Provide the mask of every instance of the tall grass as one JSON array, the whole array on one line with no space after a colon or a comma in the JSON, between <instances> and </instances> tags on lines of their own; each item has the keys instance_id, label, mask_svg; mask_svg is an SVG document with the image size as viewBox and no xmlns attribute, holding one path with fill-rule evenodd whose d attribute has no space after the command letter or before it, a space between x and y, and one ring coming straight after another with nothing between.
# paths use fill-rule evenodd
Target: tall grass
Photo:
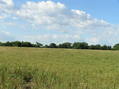
<instances>
[{"instance_id":1,"label":"tall grass","mask_svg":"<svg viewBox=\"0 0 119 89\"><path fill-rule=\"evenodd\" d=\"M119 51L105 51L79 50L75 50L67 49L69 50L63 49L45 49L25 48L18 48L0 47L0 89L119 89Z\"/></svg>"},{"instance_id":2,"label":"tall grass","mask_svg":"<svg viewBox=\"0 0 119 89\"><path fill-rule=\"evenodd\" d=\"M43 71L45 70L36 69L32 67L24 66L25 67L16 66L16 68L10 68L3 66L2 68L1 66L0 73L0 89L85 89L83 88L88 89L88 87L87 83L83 83L83 81L81 84L81 82L74 79L66 79L65 77L61 77L57 72Z\"/></svg>"}]
</instances>

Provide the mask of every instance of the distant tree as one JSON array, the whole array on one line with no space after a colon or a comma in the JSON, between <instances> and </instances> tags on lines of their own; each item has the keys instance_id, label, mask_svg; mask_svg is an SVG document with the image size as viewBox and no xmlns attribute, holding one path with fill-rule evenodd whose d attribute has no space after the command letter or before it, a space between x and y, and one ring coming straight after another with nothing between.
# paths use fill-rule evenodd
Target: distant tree
<instances>
[{"instance_id":1,"label":"distant tree","mask_svg":"<svg viewBox=\"0 0 119 89\"><path fill-rule=\"evenodd\" d=\"M28 42L23 42L25 41L19 42L21 41L15 41L11 42L7 41L8 42L0 42L0 46L7 46L22 47L37 47L52 48L67 48L82 49L90 49L105 50L111 50L112 48L111 46L104 45L102 46L98 44L96 45L90 45L89 47L88 43L84 42L77 42L73 43L73 44L68 42L62 43L58 45L54 44L56 43L51 43L48 45L42 46L44 45L38 42L35 43L35 44ZM113 49L118 50L119 50L119 44L117 44L113 46L113 48Z\"/></svg>"},{"instance_id":2,"label":"distant tree","mask_svg":"<svg viewBox=\"0 0 119 89\"><path fill-rule=\"evenodd\" d=\"M21 47L21 42L19 41L10 42L12 43L12 46Z\"/></svg>"},{"instance_id":3,"label":"distant tree","mask_svg":"<svg viewBox=\"0 0 119 89\"><path fill-rule=\"evenodd\" d=\"M90 44L89 49L101 49L101 45L97 44L99 45L91 45Z\"/></svg>"},{"instance_id":4,"label":"distant tree","mask_svg":"<svg viewBox=\"0 0 119 89\"><path fill-rule=\"evenodd\" d=\"M72 43L66 42L65 43L59 44L58 47L61 48L72 48Z\"/></svg>"},{"instance_id":5,"label":"distant tree","mask_svg":"<svg viewBox=\"0 0 119 89\"><path fill-rule=\"evenodd\" d=\"M42 47L46 48L50 48L49 47L48 45L46 45Z\"/></svg>"},{"instance_id":6,"label":"distant tree","mask_svg":"<svg viewBox=\"0 0 119 89\"><path fill-rule=\"evenodd\" d=\"M57 48L57 45L54 43L50 43L49 48Z\"/></svg>"},{"instance_id":7,"label":"distant tree","mask_svg":"<svg viewBox=\"0 0 119 89\"><path fill-rule=\"evenodd\" d=\"M78 49L88 49L88 43L84 42L76 42L74 43L73 44L73 48Z\"/></svg>"},{"instance_id":8,"label":"distant tree","mask_svg":"<svg viewBox=\"0 0 119 89\"><path fill-rule=\"evenodd\" d=\"M106 50L111 50L113 48L111 46L107 46L108 49Z\"/></svg>"},{"instance_id":9,"label":"distant tree","mask_svg":"<svg viewBox=\"0 0 119 89\"><path fill-rule=\"evenodd\" d=\"M74 43L73 44L73 48L78 49L82 48L80 46L80 42L76 42Z\"/></svg>"},{"instance_id":10,"label":"distant tree","mask_svg":"<svg viewBox=\"0 0 119 89\"><path fill-rule=\"evenodd\" d=\"M8 41L5 43L3 43L5 47L6 46L12 46L12 43Z\"/></svg>"},{"instance_id":11,"label":"distant tree","mask_svg":"<svg viewBox=\"0 0 119 89\"><path fill-rule=\"evenodd\" d=\"M21 45L21 47L33 47L33 45L29 42L23 42L22 40Z\"/></svg>"},{"instance_id":12,"label":"distant tree","mask_svg":"<svg viewBox=\"0 0 119 89\"><path fill-rule=\"evenodd\" d=\"M105 46L104 44L101 48L102 50L106 50L107 48L106 44Z\"/></svg>"},{"instance_id":13,"label":"distant tree","mask_svg":"<svg viewBox=\"0 0 119 89\"><path fill-rule=\"evenodd\" d=\"M98 44L99 45L91 45L90 44L89 49L95 49L100 50L98 49L103 50L111 50L112 49L111 46L104 45L102 46Z\"/></svg>"},{"instance_id":14,"label":"distant tree","mask_svg":"<svg viewBox=\"0 0 119 89\"><path fill-rule=\"evenodd\" d=\"M0 46L3 46L3 44L4 43L0 42Z\"/></svg>"},{"instance_id":15,"label":"distant tree","mask_svg":"<svg viewBox=\"0 0 119 89\"><path fill-rule=\"evenodd\" d=\"M119 50L119 44L115 44L113 47L114 50Z\"/></svg>"},{"instance_id":16,"label":"distant tree","mask_svg":"<svg viewBox=\"0 0 119 89\"><path fill-rule=\"evenodd\" d=\"M88 43L84 42L80 43L81 50L82 49L88 49Z\"/></svg>"},{"instance_id":17,"label":"distant tree","mask_svg":"<svg viewBox=\"0 0 119 89\"><path fill-rule=\"evenodd\" d=\"M111 46L104 45L100 48L103 50L110 50L111 48Z\"/></svg>"},{"instance_id":18,"label":"distant tree","mask_svg":"<svg viewBox=\"0 0 119 89\"><path fill-rule=\"evenodd\" d=\"M38 42L35 42L37 43L33 46L37 47L41 47L39 48L43 47L43 44L42 44Z\"/></svg>"}]
</instances>

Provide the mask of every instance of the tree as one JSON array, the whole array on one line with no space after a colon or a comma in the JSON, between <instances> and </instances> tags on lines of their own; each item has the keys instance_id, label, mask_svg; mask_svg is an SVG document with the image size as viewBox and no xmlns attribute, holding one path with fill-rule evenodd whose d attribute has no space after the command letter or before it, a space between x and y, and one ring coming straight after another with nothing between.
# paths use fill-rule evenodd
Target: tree
<instances>
[{"instance_id":1,"label":"tree","mask_svg":"<svg viewBox=\"0 0 119 89\"><path fill-rule=\"evenodd\" d=\"M38 47L42 47L44 45L38 42L35 42L37 43L33 46Z\"/></svg>"},{"instance_id":2,"label":"tree","mask_svg":"<svg viewBox=\"0 0 119 89\"><path fill-rule=\"evenodd\" d=\"M115 44L113 47L114 50L119 50L119 44Z\"/></svg>"},{"instance_id":3,"label":"tree","mask_svg":"<svg viewBox=\"0 0 119 89\"><path fill-rule=\"evenodd\" d=\"M113 48L110 46L108 46L108 50L111 50Z\"/></svg>"},{"instance_id":4,"label":"tree","mask_svg":"<svg viewBox=\"0 0 119 89\"><path fill-rule=\"evenodd\" d=\"M21 45L21 47L33 47L33 45L29 42L23 42L22 40Z\"/></svg>"},{"instance_id":5,"label":"tree","mask_svg":"<svg viewBox=\"0 0 119 89\"><path fill-rule=\"evenodd\" d=\"M88 49L88 43L84 42L76 42L74 43L73 44L73 48L78 49Z\"/></svg>"},{"instance_id":6,"label":"tree","mask_svg":"<svg viewBox=\"0 0 119 89\"><path fill-rule=\"evenodd\" d=\"M111 48L111 46L103 45L102 48L102 50L110 50Z\"/></svg>"},{"instance_id":7,"label":"tree","mask_svg":"<svg viewBox=\"0 0 119 89\"><path fill-rule=\"evenodd\" d=\"M99 45L91 45L90 44L89 49L101 49L101 45L97 44Z\"/></svg>"},{"instance_id":8,"label":"tree","mask_svg":"<svg viewBox=\"0 0 119 89\"><path fill-rule=\"evenodd\" d=\"M8 42L0 42L0 46L6 46L21 47L37 47L52 48L67 48L82 49L95 49L100 50L98 49L103 50L111 50L112 48L111 46L104 45L102 46L98 44L96 45L90 45L89 47L88 43L84 42L76 42L72 44L73 43L68 42L62 43L58 45L54 44L56 43L51 43L48 45L42 46L44 45L38 42L35 43L35 44L28 42L21 41L23 42L19 41L15 41L11 42L7 41ZM118 50L119 50L119 44L117 44L113 46L113 48L113 49Z\"/></svg>"},{"instance_id":9,"label":"tree","mask_svg":"<svg viewBox=\"0 0 119 89\"><path fill-rule=\"evenodd\" d=\"M44 48L49 48L49 46L47 45L45 45Z\"/></svg>"},{"instance_id":10,"label":"tree","mask_svg":"<svg viewBox=\"0 0 119 89\"><path fill-rule=\"evenodd\" d=\"M10 42L12 43L12 46L21 47L21 42L19 41Z\"/></svg>"},{"instance_id":11,"label":"tree","mask_svg":"<svg viewBox=\"0 0 119 89\"><path fill-rule=\"evenodd\" d=\"M0 46L3 46L3 44L4 43L0 42Z\"/></svg>"},{"instance_id":12,"label":"tree","mask_svg":"<svg viewBox=\"0 0 119 89\"><path fill-rule=\"evenodd\" d=\"M73 43L73 48L78 49L80 49L80 42L77 42Z\"/></svg>"},{"instance_id":13,"label":"tree","mask_svg":"<svg viewBox=\"0 0 119 89\"><path fill-rule=\"evenodd\" d=\"M50 43L49 48L57 48L57 45L54 43Z\"/></svg>"},{"instance_id":14,"label":"tree","mask_svg":"<svg viewBox=\"0 0 119 89\"><path fill-rule=\"evenodd\" d=\"M5 43L3 43L5 47L6 46L12 46L12 43L8 41Z\"/></svg>"},{"instance_id":15,"label":"tree","mask_svg":"<svg viewBox=\"0 0 119 89\"><path fill-rule=\"evenodd\" d=\"M61 48L72 48L72 43L66 42L65 43L59 44L58 47Z\"/></svg>"}]
</instances>

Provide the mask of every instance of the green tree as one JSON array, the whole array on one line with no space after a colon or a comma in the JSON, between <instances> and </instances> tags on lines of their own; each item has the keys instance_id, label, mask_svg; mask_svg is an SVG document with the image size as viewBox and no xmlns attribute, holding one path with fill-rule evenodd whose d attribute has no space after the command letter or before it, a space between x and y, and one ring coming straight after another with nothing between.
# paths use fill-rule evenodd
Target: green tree
<instances>
[{"instance_id":1,"label":"green tree","mask_svg":"<svg viewBox=\"0 0 119 89\"><path fill-rule=\"evenodd\" d=\"M97 44L99 45L91 45L90 44L89 49L101 49L101 45Z\"/></svg>"},{"instance_id":2,"label":"green tree","mask_svg":"<svg viewBox=\"0 0 119 89\"><path fill-rule=\"evenodd\" d=\"M114 50L119 50L119 44L115 44L113 47Z\"/></svg>"},{"instance_id":3,"label":"green tree","mask_svg":"<svg viewBox=\"0 0 119 89\"><path fill-rule=\"evenodd\" d=\"M102 48L102 50L110 50L111 48L111 46L103 45Z\"/></svg>"},{"instance_id":4,"label":"green tree","mask_svg":"<svg viewBox=\"0 0 119 89\"><path fill-rule=\"evenodd\" d=\"M19 41L10 42L12 43L12 46L21 47L21 42Z\"/></svg>"},{"instance_id":5,"label":"green tree","mask_svg":"<svg viewBox=\"0 0 119 89\"><path fill-rule=\"evenodd\" d=\"M21 47L33 47L33 45L29 42L23 42L22 40L21 45Z\"/></svg>"},{"instance_id":6,"label":"green tree","mask_svg":"<svg viewBox=\"0 0 119 89\"><path fill-rule=\"evenodd\" d=\"M57 48L57 45L54 43L50 43L49 48Z\"/></svg>"},{"instance_id":7,"label":"green tree","mask_svg":"<svg viewBox=\"0 0 119 89\"><path fill-rule=\"evenodd\" d=\"M33 46L37 47L41 47L39 48L43 47L43 44L42 44L38 42L35 42L37 43Z\"/></svg>"},{"instance_id":8,"label":"green tree","mask_svg":"<svg viewBox=\"0 0 119 89\"><path fill-rule=\"evenodd\" d=\"M88 43L84 42L76 42L74 43L73 44L73 48L78 49L88 49Z\"/></svg>"},{"instance_id":9,"label":"green tree","mask_svg":"<svg viewBox=\"0 0 119 89\"><path fill-rule=\"evenodd\" d=\"M59 44L58 47L61 48L72 48L72 43L66 42L65 43Z\"/></svg>"},{"instance_id":10,"label":"green tree","mask_svg":"<svg viewBox=\"0 0 119 89\"><path fill-rule=\"evenodd\" d=\"M5 43L3 43L5 47L6 46L12 46L12 43L8 41Z\"/></svg>"}]
</instances>

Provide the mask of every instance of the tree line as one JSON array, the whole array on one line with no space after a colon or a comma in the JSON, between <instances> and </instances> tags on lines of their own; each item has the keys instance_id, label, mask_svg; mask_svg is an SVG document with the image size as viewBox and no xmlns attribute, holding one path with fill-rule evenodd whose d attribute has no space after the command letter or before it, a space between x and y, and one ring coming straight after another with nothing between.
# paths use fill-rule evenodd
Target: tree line
<instances>
[{"instance_id":1,"label":"tree line","mask_svg":"<svg viewBox=\"0 0 119 89\"><path fill-rule=\"evenodd\" d=\"M44 48L63 48L78 49L87 49L102 50L110 50L114 49L115 50L119 50L119 44L117 44L112 47L113 46L103 45L98 44L96 45L89 45L88 43L84 42L76 42L72 43L68 42L58 44L54 43L49 43L51 44L44 45L38 42L34 43L23 41L14 41L10 42L9 41L5 42L0 42L0 46L4 46L19 47L29 47Z\"/></svg>"}]
</instances>

